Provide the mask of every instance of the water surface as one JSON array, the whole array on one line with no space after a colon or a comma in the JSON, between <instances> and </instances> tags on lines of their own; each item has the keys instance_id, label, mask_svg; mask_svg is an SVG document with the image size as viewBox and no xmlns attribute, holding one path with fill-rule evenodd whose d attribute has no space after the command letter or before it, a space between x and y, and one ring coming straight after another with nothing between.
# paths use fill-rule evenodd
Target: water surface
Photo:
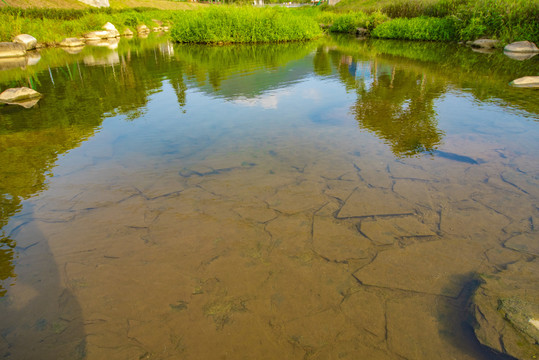
<instances>
[{"instance_id":1,"label":"water surface","mask_svg":"<svg viewBox=\"0 0 539 360\"><path fill-rule=\"evenodd\" d=\"M507 83L515 78L539 73L539 60L515 61L500 53L479 54L455 45L356 40L352 38L328 38L317 42L274 45L208 46L178 46L158 38L122 40L117 49L87 48L75 55L56 48L42 52L37 65L0 71L0 89L21 85L32 86L45 95L34 108L0 106L0 355L8 359L490 359L494 356L479 346L466 322L466 308L478 274L499 272L507 264L537 256L537 245L510 240L523 233L535 237L539 218L539 104L536 90L510 88Z\"/></svg>"}]
</instances>

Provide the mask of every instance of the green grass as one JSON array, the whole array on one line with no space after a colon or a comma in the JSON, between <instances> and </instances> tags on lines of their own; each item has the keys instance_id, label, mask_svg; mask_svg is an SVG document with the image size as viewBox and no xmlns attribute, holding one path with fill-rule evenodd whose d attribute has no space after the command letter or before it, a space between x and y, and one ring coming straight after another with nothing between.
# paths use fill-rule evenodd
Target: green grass
<instances>
[{"instance_id":1,"label":"green grass","mask_svg":"<svg viewBox=\"0 0 539 360\"><path fill-rule=\"evenodd\" d=\"M457 31L450 40L471 40L483 37L491 37L499 39L505 42L524 40L539 42L539 1L535 0L400 0L396 1L376 0L343 0L334 7L333 11L339 13L362 11L368 13L379 11L393 19L426 17L443 19L449 17L454 18ZM419 20L425 25L433 27L428 29L422 30L416 28L417 21L407 22L403 20L392 20L398 22L391 25L385 23L384 36L379 37L387 37L390 32L396 35L392 38L402 39L427 38L432 39L445 38L438 32L446 30L439 28L447 25L446 20L441 22L435 21ZM397 29L413 36L409 37L397 34ZM425 32L436 34L432 36L425 36Z\"/></svg>"},{"instance_id":2,"label":"green grass","mask_svg":"<svg viewBox=\"0 0 539 360\"><path fill-rule=\"evenodd\" d=\"M319 25L312 16L307 16L300 12L284 8L258 8L248 7L222 6L192 11L186 16L177 16L174 20L174 25L171 32L171 36L174 41L182 43L255 43L274 42L297 41L314 39L322 35Z\"/></svg>"},{"instance_id":3,"label":"green grass","mask_svg":"<svg viewBox=\"0 0 539 360\"><path fill-rule=\"evenodd\" d=\"M170 21L174 13L169 11L142 8L123 10L101 9L76 10L54 9L26 9L3 7L0 10L0 41L10 41L18 34L25 33L33 36L40 42L49 43L58 42L67 37L78 37L89 31L98 30L107 22L113 23L121 33L127 27L133 28L140 24L146 24L150 26L156 25L152 19L157 19L163 21Z\"/></svg>"},{"instance_id":4,"label":"green grass","mask_svg":"<svg viewBox=\"0 0 539 360\"><path fill-rule=\"evenodd\" d=\"M388 16L379 12L374 12L370 14L362 12L353 12L355 13L344 14L339 16L335 18L333 23L330 29L331 32L350 33L354 33L357 28L364 28L368 30L372 30L380 24L388 20L389 20Z\"/></svg>"},{"instance_id":5,"label":"green grass","mask_svg":"<svg viewBox=\"0 0 539 360\"><path fill-rule=\"evenodd\" d=\"M383 23L374 29L371 35L377 38L396 39L419 40L442 41L448 41L456 39L458 35L458 21L451 17L442 18L424 17L420 17L411 19L399 18Z\"/></svg>"}]
</instances>

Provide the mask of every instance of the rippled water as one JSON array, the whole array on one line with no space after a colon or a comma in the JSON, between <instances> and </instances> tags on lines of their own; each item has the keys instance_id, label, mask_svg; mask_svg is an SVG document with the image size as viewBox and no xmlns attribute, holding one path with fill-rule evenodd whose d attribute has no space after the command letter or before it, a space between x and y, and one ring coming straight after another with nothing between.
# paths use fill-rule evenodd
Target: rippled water
<instances>
[{"instance_id":1,"label":"rippled water","mask_svg":"<svg viewBox=\"0 0 539 360\"><path fill-rule=\"evenodd\" d=\"M507 264L538 255L539 189L539 104L536 90L510 88L507 83L516 77L539 74L539 56L523 62L510 59L500 53L480 54L456 45L365 41L348 38L327 38L318 42L251 46L179 46L157 39L122 41L117 49L87 48L78 54L68 54L59 49L44 51L37 65L0 71L0 89L21 85L32 86L45 95L35 108L0 106L0 356L11 359L490 359L494 356L479 346L467 321L466 308L478 274L499 272Z\"/></svg>"}]
</instances>

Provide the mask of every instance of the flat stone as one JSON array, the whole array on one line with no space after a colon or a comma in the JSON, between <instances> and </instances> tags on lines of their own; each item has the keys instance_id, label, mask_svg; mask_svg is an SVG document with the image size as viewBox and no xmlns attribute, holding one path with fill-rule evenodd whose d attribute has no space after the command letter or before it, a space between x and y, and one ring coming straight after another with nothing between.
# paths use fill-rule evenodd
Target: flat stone
<instances>
[{"instance_id":1,"label":"flat stone","mask_svg":"<svg viewBox=\"0 0 539 360\"><path fill-rule=\"evenodd\" d=\"M539 356L539 328L535 325L539 317L539 288L536 275L539 274L539 259L536 258L532 261L523 261L508 266L506 270L493 275L484 275L480 278L484 281L476 291L472 299L471 312L474 317L473 325L476 336L481 343L497 352L511 356L518 359L533 359Z\"/></svg>"},{"instance_id":2,"label":"flat stone","mask_svg":"<svg viewBox=\"0 0 539 360\"><path fill-rule=\"evenodd\" d=\"M25 87L21 87L17 88L12 88L6 90L0 94L0 102L4 102L6 103L19 101L31 99L36 98L41 96L40 93L32 89Z\"/></svg>"},{"instance_id":3,"label":"flat stone","mask_svg":"<svg viewBox=\"0 0 539 360\"><path fill-rule=\"evenodd\" d=\"M511 85L515 87L535 88L539 87L539 76L527 76L513 80L510 84Z\"/></svg>"},{"instance_id":4,"label":"flat stone","mask_svg":"<svg viewBox=\"0 0 539 360\"><path fill-rule=\"evenodd\" d=\"M489 39L478 39L470 43L472 47L478 48L482 48L491 49L496 48L500 45L500 41L499 40Z\"/></svg>"},{"instance_id":5,"label":"flat stone","mask_svg":"<svg viewBox=\"0 0 539 360\"><path fill-rule=\"evenodd\" d=\"M0 58L22 57L26 55L26 49L24 45L19 43L13 42L0 42Z\"/></svg>"},{"instance_id":6,"label":"flat stone","mask_svg":"<svg viewBox=\"0 0 539 360\"><path fill-rule=\"evenodd\" d=\"M66 38L60 42L60 46L63 47L83 47L85 44L81 39L72 37L74 38Z\"/></svg>"},{"instance_id":7,"label":"flat stone","mask_svg":"<svg viewBox=\"0 0 539 360\"><path fill-rule=\"evenodd\" d=\"M359 259L369 257L368 249L372 246L370 241L359 233L355 225L344 221L339 221L331 217L320 217L316 216L314 219L313 232L313 248L317 253L327 259L334 261L343 262L352 259Z\"/></svg>"},{"instance_id":8,"label":"flat stone","mask_svg":"<svg viewBox=\"0 0 539 360\"><path fill-rule=\"evenodd\" d=\"M87 33L83 35L86 39L90 40L94 40L107 39L118 37L120 36L119 32L115 29L113 30L104 30L94 31Z\"/></svg>"},{"instance_id":9,"label":"flat stone","mask_svg":"<svg viewBox=\"0 0 539 360\"><path fill-rule=\"evenodd\" d=\"M390 190L385 189L367 188L358 188L353 191L337 214L337 218L357 218L377 216L414 215L414 210L411 204L402 199Z\"/></svg>"},{"instance_id":10,"label":"flat stone","mask_svg":"<svg viewBox=\"0 0 539 360\"><path fill-rule=\"evenodd\" d=\"M380 218L373 221L362 221L360 225L360 231L375 243L381 245L386 245L393 244L398 239L406 237L429 237L437 235L431 228L421 222L414 216L406 216L408 217L388 218Z\"/></svg>"},{"instance_id":11,"label":"flat stone","mask_svg":"<svg viewBox=\"0 0 539 360\"><path fill-rule=\"evenodd\" d=\"M464 242L447 239L443 241L435 241L413 244L404 248L394 248L380 252L373 262L355 272L354 275L361 283L365 285L404 290L451 297L457 297L460 293L463 286L464 275L475 271L481 262L481 249Z\"/></svg>"},{"instance_id":12,"label":"flat stone","mask_svg":"<svg viewBox=\"0 0 539 360\"><path fill-rule=\"evenodd\" d=\"M26 34L21 34L16 36L13 40L13 42L18 43L24 45L26 50L31 50L36 48L37 44L37 38L36 40L33 36Z\"/></svg>"},{"instance_id":13,"label":"flat stone","mask_svg":"<svg viewBox=\"0 0 539 360\"><path fill-rule=\"evenodd\" d=\"M536 256L539 256L539 232L533 232L529 233L523 233L519 235L513 237L506 241L504 245L508 248L521 252L529 254Z\"/></svg>"},{"instance_id":14,"label":"flat stone","mask_svg":"<svg viewBox=\"0 0 539 360\"><path fill-rule=\"evenodd\" d=\"M533 42L527 41L519 41L507 45L504 47L504 51L507 52L528 53L537 53L539 52L539 48Z\"/></svg>"}]
</instances>

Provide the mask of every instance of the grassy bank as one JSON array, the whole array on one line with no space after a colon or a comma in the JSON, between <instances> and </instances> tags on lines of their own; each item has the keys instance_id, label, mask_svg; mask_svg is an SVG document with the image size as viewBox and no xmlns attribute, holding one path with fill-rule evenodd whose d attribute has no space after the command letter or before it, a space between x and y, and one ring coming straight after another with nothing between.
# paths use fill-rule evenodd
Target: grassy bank
<instances>
[{"instance_id":1,"label":"grassy bank","mask_svg":"<svg viewBox=\"0 0 539 360\"><path fill-rule=\"evenodd\" d=\"M250 43L296 41L313 39L322 35L319 25L312 16L307 16L300 12L285 8L261 8L229 6L225 7L211 7L206 9L189 12L188 16L177 16L174 20L174 26L171 32L171 36L174 41L184 43Z\"/></svg>"},{"instance_id":2,"label":"grassy bank","mask_svg":"<svg viewBox=\"0 0 539 360\"><path fill-rule=\"evenodd\" d=\"M11 41L14 36L23 33L32 35L40 42L48 43L53 42L58 42L67 37L78 37L87 32L100 29L107 22L113 23L121 33L127 27L134 29L140 24L151 26L157 25L154 20L169 22L175 16L173 12L146 8L116 10L112 9L87 9L83 10L51 9L40 9L34 8L26 9L3 7L0 10L0 41Z\"/></svg>"},{"instance_id":3,"label":"grassy bank","mask_svg":"<svg viewBox=\"0 0 539 360\"><path fill-rule=\"evenodd\" d=\"M394 19L372 34L381 38L435 40L471 40L483 37L492 37L507 42L522 40L539 41L539 1L521 0L402 0L390 2L383 0L376 1L358 0L343 0L330 10L338 14L344 14L362 12L369 14L375 12L380 12Z\"/></svg>"}]
</instances>

